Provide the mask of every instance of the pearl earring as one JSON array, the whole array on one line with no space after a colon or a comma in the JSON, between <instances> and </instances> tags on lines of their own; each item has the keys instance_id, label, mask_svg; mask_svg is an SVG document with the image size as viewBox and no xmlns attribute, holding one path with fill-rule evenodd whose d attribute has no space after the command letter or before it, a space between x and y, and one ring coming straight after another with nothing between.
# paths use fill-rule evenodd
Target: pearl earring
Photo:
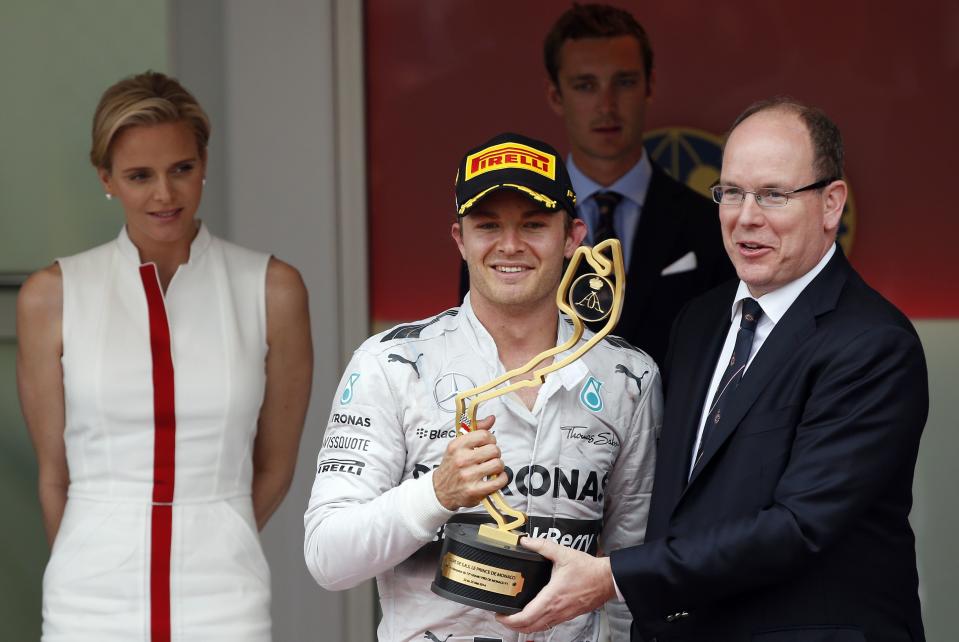
<instances>
[{"instance_id":1,"label":"pearl earring","mask_svg":"<svg viewBox=\"0 0 959 642\"><path fill-rule=\"evenodd\" d=\"M202 186L206 187L205 186L207 182L207 180L205 176L202 180Z\"/></svg>"},{"instance_id":2,"label":"pearl earring","mask_svg":"<svg viewBox=\"0 0 959 642\"><path fill-rule=\"evenodd\" d=\"M107 200L111 200L113 199L113 195L111 193L107 193L106 192L105 197Z\"/></svg>"}]
</instances>

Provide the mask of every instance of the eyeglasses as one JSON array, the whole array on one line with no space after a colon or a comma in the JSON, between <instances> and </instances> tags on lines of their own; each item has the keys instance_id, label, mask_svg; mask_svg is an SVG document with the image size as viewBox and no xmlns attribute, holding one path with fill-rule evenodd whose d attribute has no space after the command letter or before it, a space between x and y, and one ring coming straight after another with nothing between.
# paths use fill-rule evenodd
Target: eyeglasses
<instances>
[{"instance_id":1,"label":"eyeglasses","mask_svg":"<svg viewBox=\"0 0 959 642\"><path fill-rule=\"evenodd\" d=\"M821 189L839 178L829 178L792 190L784 190L776 188L761 188L755 191L745 190L739 187L720 185L715 185L710 188L714 202L723 205L741 205L744 201L747 194L753 194L758 206L766 208L778 208L786 206L790 199L790 195L812 190Z\"/></svg>"}]
</instances>

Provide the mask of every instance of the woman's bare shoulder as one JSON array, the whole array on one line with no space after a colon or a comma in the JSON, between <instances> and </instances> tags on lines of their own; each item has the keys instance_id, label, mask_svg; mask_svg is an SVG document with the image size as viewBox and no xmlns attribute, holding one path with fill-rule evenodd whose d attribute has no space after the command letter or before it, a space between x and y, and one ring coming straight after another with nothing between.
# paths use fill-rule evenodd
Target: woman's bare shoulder
<instances>
[{"instance_id":1,"label":"woman's bare shoulder","mask_svg":"<svg viewBox=\"0 0 959 642\"><path fill-rule=\"evenodd\" d=\"M21 286L18 296L18 308L22 314L26 314L32 317L36 315L58 314L62 306L62 273L58 263L54 263L31 274Z\"/></svg>"}]
</instances>

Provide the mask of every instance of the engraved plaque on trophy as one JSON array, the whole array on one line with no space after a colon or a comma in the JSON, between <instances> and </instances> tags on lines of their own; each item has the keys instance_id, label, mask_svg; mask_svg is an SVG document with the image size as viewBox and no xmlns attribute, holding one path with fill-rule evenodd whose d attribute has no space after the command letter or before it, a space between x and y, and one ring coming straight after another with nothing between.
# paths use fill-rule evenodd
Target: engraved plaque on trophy
<instances>
[{"instance_id":1,"label":"engraved plaque on trophy","mask_svg":"<svg viewBox=\"0 0 959 642\"><path fill-rule=\"evenodd\" d=\"M527 534L521 529L527 522L526 514L510 506L500 491L483 499L483 505L496 524L447 523L439 564L431 590L442 597L470 606L506 614L518 613L549 581L552 565L550 560L521 546L519 540ZM577 360L612 331L620 316L624 296L625 274L621 246L618 240L610 239L592 247L579 247L571 258L557 292L557 305L573 322L573 333L567 341L534 357L526 364L487 383L459 393L455 398L457 433L469 432L475 423L478 407L481 403L524 387L542 385L548 375ZM585 322L604 321L604 326L580 346ZM568 351L573 352L534 371L536 365ZM532 378L509 383L513 379L532 371ZM591 269L577 276L584 260Z\"/></svg>"}]
</instances>

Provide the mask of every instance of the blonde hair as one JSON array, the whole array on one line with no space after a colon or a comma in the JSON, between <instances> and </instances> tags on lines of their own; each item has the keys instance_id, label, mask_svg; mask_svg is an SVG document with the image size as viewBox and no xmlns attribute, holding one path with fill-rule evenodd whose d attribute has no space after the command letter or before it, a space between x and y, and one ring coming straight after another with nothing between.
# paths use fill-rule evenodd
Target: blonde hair
<instances>
[{"instance_id":1,"label":"blonde hair","mask_svg":"<svg viewBox=\"0 0 959 642\"><path fill-rule=\"evenodd\" d=\"M211 128L208 117L193 95L175 79L159 72L148 71L122 80L107 89L102 96L95 111L92 130L91 162L96 168L112 171L112 145L117 136L126 129L133 126L180 122L186 122L194 131L199 153L204 156L209 141Z\"/></svg>"}]
</instances>

